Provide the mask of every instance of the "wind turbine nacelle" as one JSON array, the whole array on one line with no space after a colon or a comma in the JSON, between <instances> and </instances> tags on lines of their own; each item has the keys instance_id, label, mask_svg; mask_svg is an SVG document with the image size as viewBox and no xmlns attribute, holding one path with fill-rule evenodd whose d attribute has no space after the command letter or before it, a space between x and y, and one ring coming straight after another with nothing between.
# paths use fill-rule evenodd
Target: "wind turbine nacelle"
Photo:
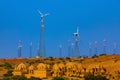
<instances>
[{"instance_id":1,"label":"wind turbine nacelle","mask_svg":"<svg viewBox=\"0 0 120 80\"><path fill-rule=\"evenodd\" d=\"M74 36L79 36L78 33L73 33Z\"/></svg>"}]
</instances>

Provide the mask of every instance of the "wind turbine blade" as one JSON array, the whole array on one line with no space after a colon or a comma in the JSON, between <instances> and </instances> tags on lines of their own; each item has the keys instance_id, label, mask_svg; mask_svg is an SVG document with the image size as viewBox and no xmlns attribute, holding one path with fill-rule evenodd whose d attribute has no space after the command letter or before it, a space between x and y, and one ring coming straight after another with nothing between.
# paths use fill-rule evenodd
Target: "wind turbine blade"
<instances>
[{"instance_id":1,"label":"wind turbine blade","mask_svg":"<svg viewBox=\"0 0 120 80\"><path fill-rule=\"evenodd\" d=\"M79 35L79 27L77 27L77 32Z\"/></svg>"},{"instance_id":2,"label":"wind turbine blade","mask_svg":"<svg viewBox=\"0 0 120 80\"><path fill-rule=\"evenodd\" d=\"M43 15L46 16L51 15L48 13L46 14Z\"/></svg>"},{"instance_id":3,"label":"wind turbine blade","mask_svg":"<svg viewBox=\"0 0 120 80\"><path fill-rule=\"evenodd\" d=\"M40 15L43 15L40 11L39 9L37 10Z\"/></svg>"}]
</instances>

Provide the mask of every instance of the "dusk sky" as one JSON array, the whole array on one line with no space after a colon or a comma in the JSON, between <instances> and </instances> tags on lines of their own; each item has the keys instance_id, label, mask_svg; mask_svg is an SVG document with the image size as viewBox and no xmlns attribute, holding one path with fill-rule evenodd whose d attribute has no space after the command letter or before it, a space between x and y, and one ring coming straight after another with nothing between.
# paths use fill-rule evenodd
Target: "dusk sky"
<instances>
[{"instance_id":1,"label":"dusk sky","mask_svg":"<svg viewBox=\"0 0 120 80\"><path fill-rule=\"evenodd\" d=\"M33 44L33 52L32 56L34 57L37 55L37 51L38 45L40 38L40 30L41 20L40 16L37 11L37 9L44 13L50 13L50 15L46 17L45 18L45 38L46 54L47 56L51 56L58 57L59 55L59 44L62 44L62 53L63 57L68 55L67 46L68 40L71 40L71 42L75 43L75 40L73 34L76 30L77 26L79 26L79 47L80 55L83 56L89 56L94 55L95 50L94 49L94 42L98 40L98 54L102 53L103 51L103 39L107 39L107 53L112 55L113 51L113 43L116 42L117 44L117 52L119 55L120 51L120 0L0 0L0 58L13 57L17 57L18 55L17 48L19 39L20 40L22 41L22 57L29 57L29 45L31 41ZM92 42L92 54L89 53L88 44Z\"/></svg>"}]
</instances>

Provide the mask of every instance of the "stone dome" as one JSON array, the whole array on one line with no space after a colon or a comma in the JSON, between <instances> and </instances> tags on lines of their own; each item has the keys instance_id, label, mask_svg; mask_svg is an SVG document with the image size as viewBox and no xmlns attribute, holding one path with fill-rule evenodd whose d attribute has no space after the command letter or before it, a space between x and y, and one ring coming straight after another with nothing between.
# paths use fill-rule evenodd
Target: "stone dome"
<instances>
[{"instance_id":1,"label":"stone dome","mask_svg":"<svg viewBox=\"0 0 120 80\"><path fill-rule=\"evenodd\" d=\"M39 63L37 67L38 70L45 70L46 68L46 64L40 63Z\"/></svg>"},{"instance_id":2,"label":"stone dome","mask_svg":"<svg viewBox=\"0 0 120 80\"><path fill-rule=\"evenodd\" d=\"M74 63L72 62L68 62L67 64L66 62L66 67L73 67Z\"/></svg>"},{"instance_id":3,"label":"stone dome","mask_svg":"<svg viewBox=\"0 0 120 80\"><path fill-rule=\"evenodd\" d=\"M19 70L25 70L26 69L26 65L23 63L22 63L18 65L16 69Z\"/></svg>"}]
</instances>

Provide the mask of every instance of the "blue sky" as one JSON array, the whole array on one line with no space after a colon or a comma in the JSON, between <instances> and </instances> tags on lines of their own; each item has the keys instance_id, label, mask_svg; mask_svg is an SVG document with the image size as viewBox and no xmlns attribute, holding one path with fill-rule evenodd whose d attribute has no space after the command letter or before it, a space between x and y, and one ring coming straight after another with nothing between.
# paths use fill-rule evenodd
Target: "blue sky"
<instances>
[{"instance_id":1,"label":"blue sky","mask_svg":"<svg viewBox=\"0 0 120 80\"><path fill-rule=\"evenodd\" d=\"M28 57L29 55L29 45L32 40L33 46L33 54L31 55L36 56L37 54L37 49L40 37L40 15L38 14L37 9L41 10L44 14L45 13L49 12L51 14L45 18L45 36L46 52L47 56L59 56L59 44L62 44L63 46L62 52L64 56L67 56L67 42L69 38L74 44L74 38L72 34L72 33L76 31L77 26L79 26L80 31L79 41L79 45L80 55L93 55L94 53L94 42L98 40L98 54L99 54L103 52L102 45L103 38L107 40L107 53L113 53L113 42L117 42L118 46L117 49L117 53L120 53L120 5L120 1L118 0L0 0L0 56L1 58L10 57L17 57L17 45L19 40L21 40L23 45L22 50L22 56L24 57ZM93 51L92 54L89 54L88 46L89 42L91 42L93 47L92 48Z\"/></svg>"}]
</instances>

